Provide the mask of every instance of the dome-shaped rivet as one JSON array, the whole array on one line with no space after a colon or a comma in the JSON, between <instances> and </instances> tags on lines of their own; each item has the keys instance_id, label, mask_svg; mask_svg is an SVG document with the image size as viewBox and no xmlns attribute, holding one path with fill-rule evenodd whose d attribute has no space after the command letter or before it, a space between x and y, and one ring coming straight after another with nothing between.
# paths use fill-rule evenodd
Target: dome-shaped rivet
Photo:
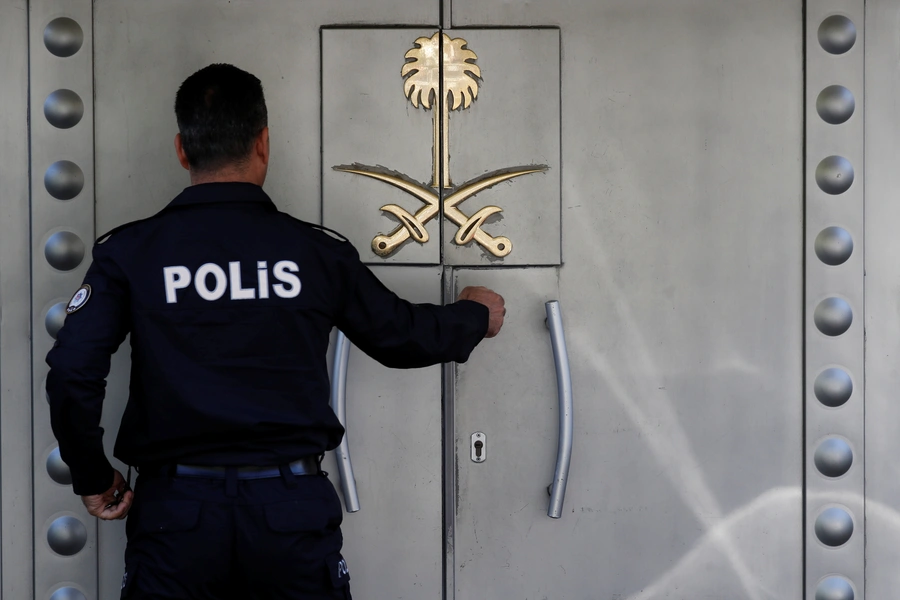
<instances>
[{"instance_id":1,"label":"dome-shaped rivet","mask_svg":"<svg viewBox=\"0 0 900 600\"><path fill-rule=\"evenodd\" d=\"M830 297L820 302L815 309L814 314L814 322L819 331L828 336L838 336L846 332L852 324L853 315L851 307L845 300L835 297Z\"/></svg>"},{"instance_id":2,"label":"dome-shaped rivet","mask_svg":"<svg viewBox=\"0 0 900 600\"><path fill-rule=\"evenodd\" d=\"M842 508L836 507L832 507L821 512L816 519L814 527L817 538L824 544L831 547L841 546L849 540L852 535L854 527L852 518L848 512Z\"/></svg>"},{"instance_id":3,"label":"dome-shaped rivet","mask_svg":"<svg viewBox=\"0 0 900 600\"><path fill-rule=\"evenodd\" d=\"M855 100L853 95L848 88L840 85L832 85L825 88L819 93L816 103L816 109L818 114L825 122L835 125L844 123L852 116L855 110Z\"/></svg>"},{"instance_id":4,"label":"dome-shaped rivet","mask_svg":"<svg viewBox=\"0 0 900 600\"><path fill-rule=\"evenodd\" d=\"M853 384L852 379L846 371L840 368L828 368L821 372L816 378L814 384L814 392L816 397L823 405L834 408L839 407L849 400L852 394L853 388Z\"/></svg>"},{"instance_id":5,"label":"dome-shaped rivet","mask_svg":"<svg viewBox=\"0 0 900 600\"><path fill-rule=\"evenodd\" d=\"M851 187L854 180L854 171L852 165L847 159L840 156L830 156L823 159L816 168L815 175L816 182L822 191L831 195L838 195L844 193Z\"/></svg>"},{"instance_id":6,"label":"dome-shaped rivet","mask_svg":"<svg viewBox=\"0 0 900 600\"><path fill-rule=\"evenodd\" d=\"M836 437L832 437L824 440L819 444L814 454L814 462L819 472L823 475L829 477L839 477L845 474L851 468L853 461L853 453L849 444L843 439Z\"/></svg>"},{"instance_id":7,"label":"dome-shaped rivet","mask_svg":"<svg viewBox=\"0 0 900 600\"><path fill-rule=\"evenodd\" d=\"M44 185L49 194L55 198L61 200L69 200L78 196L84 188L85 182L85 178L83 172L79 166L73 162L66 160L62 160L54 163L46 170L44 177Z\"/></svg>"},{"instance_id":8,"label":"dome-shaped rivet","mask_svg":"<svg viewBox=\"0 0 900 600\"><path fill-rule=\"evenodd\" d=\"M43 34L43 38L45 46L53 55L64 58L69 57L75 54L81 49L84 39L84 32L78 23L72 19L67 17L60 17L51 21L45 28Z\"/></svg>"},{"instance_id":9,"label":"dome-shaped rivet","mask_svg":"<svg viewBox=\"0 0 900 600\"><path fill-rule=\"evenodd\" d=\"M45 244L44 251L45 257L48 263L56 269L63 271L69 271L79 266L84 258L85 250L85 246L81 239L75 234L69 231L60 231L50 236Z\"/></svg>"},{"instance_id":10,"label":"dome-shaped rivet","mask_svg":"<svg viewBox=\"0 0 900 600\"><path fill-rule=\"evenodd\" d=\"M824 263L831 266L837 266L847 261L852 254L854 246L852 237L845 229L835 226L824 228L817 236L814 244L816 256Z\"/></svg>"},{"instance_id":11,"label":"dome-shaped rivet","mask_svg":"<svg viewBox=\"0 0 900 600\"><path fill-rule=\"evenodd\" d=\"M62 129L68 129L73 127L79 123L83 117L85 108L82 100L78 94L71 90L65 89L61 89L55 91L48 96L44 103L44 114L48 122L55 127Z\"/></svg>"},{"instance_id":12,"label":"dome-shaped rivet","mask_svg":"<svg viewBox=\"0 0 900 600\"><path fill-rule=\"evenodd\" d=\"M83 523L75 517L67 516L63 516L54 520L50 526L47 533L47 540L52 550L58 554L65 556L71 556L81 551L84 547L87 541L87 530Z\"/></svg>"},{"instance_id":13,"label":"dome-shaped rivet","mask_svg":"<svg viewBox=\"0 0 900 600\"><path fill-rule=\"evenodd\" d=\"M854 600L855 594L852 584L848 579L835 575L823 578L816 587L815 600Z\"/></svg>"},{"instance_id":14,"label":"dome-shaped rivet","mask_svg":"<svg viewBox=\"0 0 900 600\"><path fill-rule=\"evenodd\" d=\"M49 309L45 317L45 327L50 336L56 339L58 332L63 326L67 315L66 310L67 303L57 303Z\"/></svg>"},{"instance_id":15,"label":"dome-shaped rivet","mask_svg":"<svg viewBox=\"0 0 900 600\"><path fill-rule=\"evenodd\" d=\"M62 459L60 453L58 446L49 455L46 462L46 468L51 479L55 482L62 485L71 485L72 481L71 473L69 467Z\"/></svg>"},{"instance_id":16,"label":"dome-shaped rivet","mask_svg":"<svg viewBox=\"0 0 900 600\"><path fill-rule=\"evenodd\" d=\"M80 591L72 587L63 587L54 592L50 599L51 600L86 600L85 595Z\"/></svg>"},{"instance_id":17,"label":"dome-shaped rivet","mask_svg":"<svg viewBox=\"0 0 900 600\"><path fill-rule=\"evenodd\" d=\"M848 18L842 15L833 15L823 20L818 29L818 40L822 48L826 51L832 54L842 54L847 52L854 46L857 36L857 31L854 23Z\"/></svg>"}]
</instances>

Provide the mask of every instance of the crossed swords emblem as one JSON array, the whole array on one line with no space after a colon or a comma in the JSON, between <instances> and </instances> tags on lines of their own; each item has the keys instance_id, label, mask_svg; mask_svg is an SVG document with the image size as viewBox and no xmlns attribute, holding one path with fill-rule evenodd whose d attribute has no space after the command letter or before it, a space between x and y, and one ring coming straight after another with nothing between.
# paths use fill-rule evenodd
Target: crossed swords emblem
<instances>
[{"instance_id":1,"label":"crossed swords emblem","mask_svg":"<svg viewBox=\"0 0 900 600\"><path fill-rule=\"evenodd\" d=\"M496 257L504 257L512 251L512 242L505 236L492 236L481 228L488 218L503 211L499 206L486 206L470 216L458 208L461 203L487 188L524 175L545 171L549 168L543 164L502 169L481 175L458 186L451 184L449 172L449 112L469 108L477 96L481 70L475 63L477 55L467 48L467 41L438 32L430 38L422 37L415 39L414 47L405 54L406 61L401 70L405 95L415 108L432 109L434 133L433 158L433 178L431 186L424 185L407 176L385 168L355 164L333 166L334 170L365 176L391 185L409 194L425 204L413 214L397 204L385 204L380 210L395 217L401 223L392 232L375 236L372 242L373 253L386 258L410 238L423 245L430 239L425 224L443 211L444 216L459 227L453 241L460 246L474 241ZM441 200L441 189L449 192ZM441 89L446 96L440 101Z\"/></svg>"}]
</instances>

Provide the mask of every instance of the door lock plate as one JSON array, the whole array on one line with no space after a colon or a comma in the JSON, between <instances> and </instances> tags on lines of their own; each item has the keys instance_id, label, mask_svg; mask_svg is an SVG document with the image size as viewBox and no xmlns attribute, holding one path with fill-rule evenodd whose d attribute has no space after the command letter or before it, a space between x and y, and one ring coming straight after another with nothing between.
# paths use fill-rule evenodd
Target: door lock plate
<instances>
[{"instance_id":1,"label":"door lock plate","mask_svg":"<svg viewBox=\"0 0 900 600\"><path fill-rule=\"evenodd\" d=\"M481 432L474 432L471 437L471 443L470 447L471 455L471 460L476 463L483 463L486 459L486 444L485 446L486 439L485 434Z\"/></svg>"}]
</instances>

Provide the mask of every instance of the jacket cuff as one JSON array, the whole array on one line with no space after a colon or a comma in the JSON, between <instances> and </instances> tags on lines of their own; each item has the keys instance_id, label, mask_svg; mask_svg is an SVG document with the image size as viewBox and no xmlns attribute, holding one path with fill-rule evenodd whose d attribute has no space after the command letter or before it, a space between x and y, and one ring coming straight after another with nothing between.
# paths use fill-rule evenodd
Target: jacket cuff
<instances>
[{"instance_id":1,"label":"jacket cuff","mask_svg":"<svg viewBox=\"0 0 900 600\"><path fill-rule=\"evenodd\" d=\"M490 322L490 310L484 304L470 300L461 300L456 302L456 304L466 306L475 314L477 319L478 319L475 331L476 331L477 337L476 343L481 341L487 333Z\"/></svg>"},{"instance_id":2,"label":"jacket cuff","mask_svg":"<svg viewBox=\"0 0 900 600\"><path fill-rule=\"evenodd\" d=\"M114 469L104 455L99 458L90 461L86 460L82 464L70 465L74 493L81 496L100 495L111 488L115 479Z\"/></svg>"}]
</instances>

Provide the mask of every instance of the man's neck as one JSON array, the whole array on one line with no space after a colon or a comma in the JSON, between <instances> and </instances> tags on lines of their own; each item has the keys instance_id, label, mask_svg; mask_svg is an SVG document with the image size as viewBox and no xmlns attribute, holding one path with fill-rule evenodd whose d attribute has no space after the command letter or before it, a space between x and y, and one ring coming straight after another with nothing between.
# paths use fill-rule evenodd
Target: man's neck
<instances>
[{"instance_id":1,"label":"man's neck","mask_svg":"<svg viewBox=\"0 0 900 600\"><path fill-rule=\"evenodd\" d=\"M262 186L262 181L247 170L241 169L221 169L213 171L190 171L191 185L196 185L208 183L215 183L238 182L251 183L255 185Z\"/></svg>"}]
</instances>

